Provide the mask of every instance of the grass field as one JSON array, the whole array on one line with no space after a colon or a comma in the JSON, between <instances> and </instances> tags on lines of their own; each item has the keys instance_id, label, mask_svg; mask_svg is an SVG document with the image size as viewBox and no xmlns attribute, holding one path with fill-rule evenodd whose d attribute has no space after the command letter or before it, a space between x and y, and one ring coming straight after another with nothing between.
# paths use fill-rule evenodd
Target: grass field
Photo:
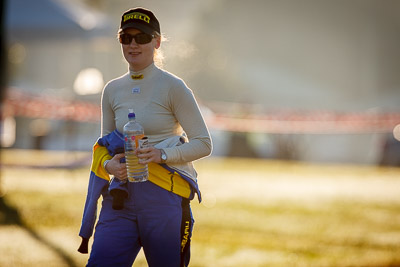
<instances>
[{"instance_id":1,"label":"grass field","mask_svg":"<svg viewBox=\"0 0 400 267\"><path fill-rule=\"evenodd\" d=\"M213 266L248 266L400 266L400 169L365 166L314 165L293 162L247 159L226 159L210 158L196 163L204 201L200 204L192 201L192 208L196 222L193 236L191 267ZM78 235L87 186L88 167L70 170L66 169L44 169L1 166L1 185L3 206L0 210L0 266L84 266L88 255L81 255L76 250L80 242ZM56 165L67 158L86 159L88 155L84 153L70 154L61 153L43 154L39 152L8 151L2 153L1 162L9 165L22 154L27 165L39 165L44 162ZM142 253L133 266L147 266ZM9 208L17 209L18 214Z\"/></svg>"}]
</instances>

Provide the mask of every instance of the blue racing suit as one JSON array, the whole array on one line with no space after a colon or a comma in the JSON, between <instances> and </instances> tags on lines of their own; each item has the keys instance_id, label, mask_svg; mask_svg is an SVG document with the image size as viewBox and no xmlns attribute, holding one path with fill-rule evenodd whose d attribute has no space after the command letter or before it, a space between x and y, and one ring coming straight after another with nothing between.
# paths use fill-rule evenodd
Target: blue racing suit
<instances>
[{"instance_id":1,"label":"blue racing suit","mask_svg":"<svg viewBox=\"0 0 400 267\"><path fill-rule=\"evenodd\" d=\"M122 183L117 179L110 180L103 167L103 162L123 150L123 139L121 133L115 131L99 139L93 149L93 158L86 202L81 226L80 235L86 242L92 234L96 218L97 200L102 194L103 200L99 218L96 228L90 257L87 266L131 266L142 246L149 266L188 266L190 258L190 240L194 222L190 208L189 202L196 192L201 202L201 196L197 184L196 178L188 171L164 164L149 163L149 180L141 183ZM127 194L122 210L116 210L112 208L113 199L109 188L124 190ZM174 141L168 145L180 145ZM182 140L178 136L176 140Z\"/></svg>"}]
</instances>

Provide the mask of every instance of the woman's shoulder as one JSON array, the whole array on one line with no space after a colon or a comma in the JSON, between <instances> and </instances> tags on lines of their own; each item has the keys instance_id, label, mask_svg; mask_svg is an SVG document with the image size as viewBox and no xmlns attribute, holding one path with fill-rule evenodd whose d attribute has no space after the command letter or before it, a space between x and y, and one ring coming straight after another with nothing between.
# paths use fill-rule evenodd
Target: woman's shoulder
<instances>
[{"instance_id":1,"label":"woman's shoulder","mask_svg":"<svg viewBox=\"0 0 400 267\"><path fill-rule=\"evenodd\" d=\"M162 74L164 78L164 81L167 81L168 87L168 94L170 98L174 101L178 100L178 103L180 100L185 101L193 98L193 92L187 85L183 79L172 73L165 70L162 70Z\"/></svg>"},{"instance_id":2,"label":"woman's shoulder","mask_svg":"<svg viewBox=\"0 0 400 267\"><path fill-rule=\"evenodd\" d=\"M163 80L168 82L174 87L187 87L187 86L183 79L172 73L168 71L163 69L159 69L160 74Z\"/></svg>"},{"instance_id":3,"label":"woman's shoulder","mask_svg":"<svg viewBox=\"0 0 400 267\"><path fill-rule=\"evenodd\" d=\"M106 83L105 88L103 89L107 90L111 90L118 87L122 84L126 82L127 78L129 78L129 73L128 73L123 74L123 75L113 79Z\"/></svg>"},{"instance_id":4,"label":"woman's shoulder","mask_svg":"<svg viewBox=\"0 0 400 267\"><path fill-rule=\"evenodd\" d=\"M183 79L172 73L163 69L160 69L161 75L162 75L163 83L168 84L169 92L170 97L175 97L185 95L191 95L192 91L188 86Z\"/></svg>"}]
</instances>

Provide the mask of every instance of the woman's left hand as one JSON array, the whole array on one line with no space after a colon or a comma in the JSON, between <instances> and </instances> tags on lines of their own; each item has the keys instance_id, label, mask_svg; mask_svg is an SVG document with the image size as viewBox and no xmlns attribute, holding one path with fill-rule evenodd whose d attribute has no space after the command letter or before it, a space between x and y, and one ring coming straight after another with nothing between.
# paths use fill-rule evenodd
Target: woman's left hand
<instances>
[{"instance_id":1,"label":"woman's left hand","mask_svg":"<svg viewBox=\"0 0 400 267\"><path fill-rule=\"evenodd\" d=\"M139 159L139 163L142 164L147 164L151 162L157 163L161 163L161 151L158 149L152 146L149 146L149 147L137 149L136 152L137 155Z\"/></svg>"}]
</instances>

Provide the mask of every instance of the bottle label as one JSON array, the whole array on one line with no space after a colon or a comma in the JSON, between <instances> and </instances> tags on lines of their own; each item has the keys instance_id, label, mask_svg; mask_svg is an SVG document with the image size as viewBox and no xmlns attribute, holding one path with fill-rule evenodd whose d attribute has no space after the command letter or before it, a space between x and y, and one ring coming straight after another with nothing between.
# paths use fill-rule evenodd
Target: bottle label
<instances>
[{"instance_id":1,"label":"bottle label","mask_svg":"<svg viewBox=\"0 0 400 267\"><path fill-rule=\"evenodd\" d=\"M139 146L139 148L147 148L148 146L148 137L144 136L143 137L143 138L138 140ZM139 161L139 163L141 163L146 160L148 159L146 158L140 158Z\"/></svg>"},{"instance_id":2,"label":"bottle label","mask_svg":"<svg viewBox=\"0 0 400 267\"><path fill-rule=\"evenodd\" d=\"M137 142L139 142L139 148L144 148L148 147L148 137L145 137L145 136Z\"/></svg>"},{"instance_id":3,"label":"bottle label","mask_svg":"<svg viewBox=\"0 0 400 267\"><path fill-rule=\"evenodd\" d=\"M124 136L125 144L125 149L132 150L130 149L135 149L139 147L140 147L140 142L141 140L144 136L144 134L140 135L132 136L126 135Z\"/></svg>"},{"instance_id":4,"label":"bottle label","mask_svg":"<svg viewBox=\"0 0 400 267\"><path fill-rule=\"evenodd\" d=\"M131 140L135 142L135 148L140 148L140 144L139 141L144 137L144 134L140 135L138 135L130 137L133 139Z\"/></svg>"}]
</instances>

